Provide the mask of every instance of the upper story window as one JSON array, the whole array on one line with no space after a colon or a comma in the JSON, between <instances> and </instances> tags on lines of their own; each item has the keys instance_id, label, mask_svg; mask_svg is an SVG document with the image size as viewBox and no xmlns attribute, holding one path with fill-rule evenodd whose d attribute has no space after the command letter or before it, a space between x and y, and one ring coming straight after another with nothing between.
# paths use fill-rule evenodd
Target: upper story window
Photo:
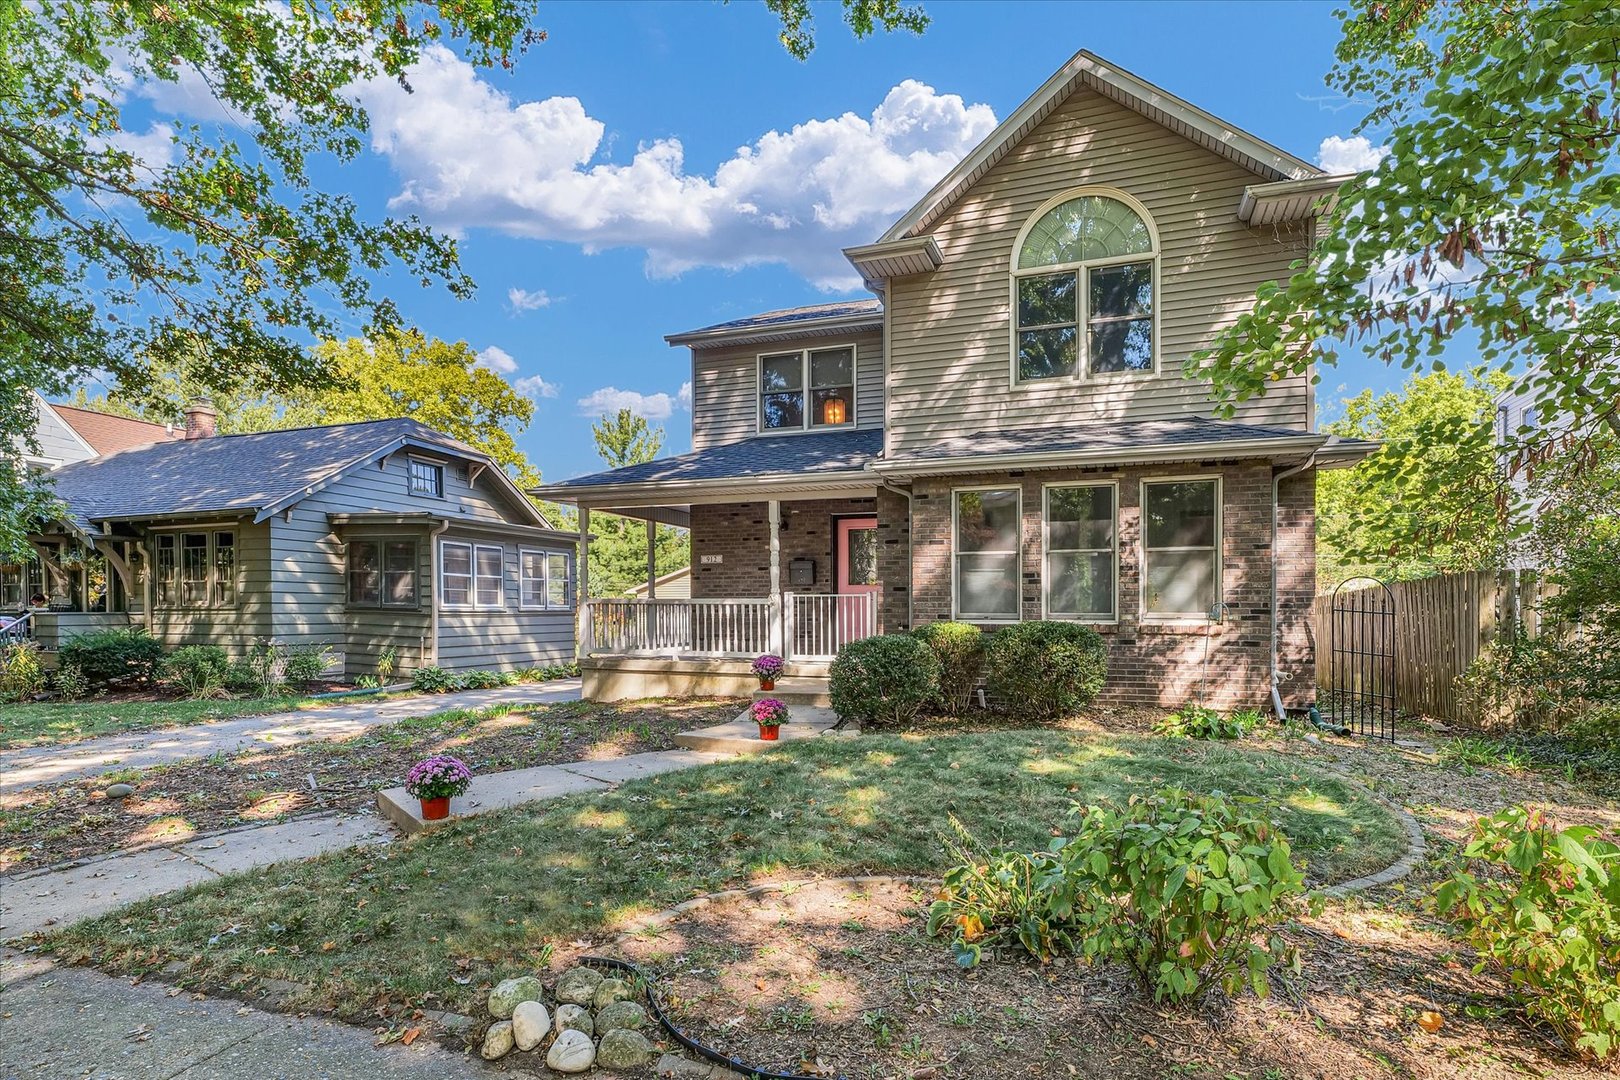
<instances>
[{"instance_id":1,"label":"upper story window","mask_svg":"<svg viewBox=\"0 0 1620 1080\"><path fill-rule=\"evenodd\" d=\"M1042 211L1026 227L1016 251L1012 285L1014 300L1014 381L1020 383L1150 372L1156 367L1155 300L1157 257L1156 236L1144 210L1120 194L1077 193Z\"/></svg>"},{"instance_id":2,"label":"upper story window","mask_svg":"<svg viewBox=\"0 0 1620 1080\"><path fill-rule=\"evenodd\" d=\"M408 458L409 490L411 494L435 497L442 497L444 493L444 466L438 463L416 458Z\"/></svg>"},{"instance_id":3,"label":"upper story window","mask_svg":"<svg viewBox=\"0 0 1620 1080\"><path fill-rule=\"evenodd\" d=\"M759 360L759 431L792 431L852 426L855 421L855 378L856 354L853 345L762 355Z\"/></svg>"}]
</instances>

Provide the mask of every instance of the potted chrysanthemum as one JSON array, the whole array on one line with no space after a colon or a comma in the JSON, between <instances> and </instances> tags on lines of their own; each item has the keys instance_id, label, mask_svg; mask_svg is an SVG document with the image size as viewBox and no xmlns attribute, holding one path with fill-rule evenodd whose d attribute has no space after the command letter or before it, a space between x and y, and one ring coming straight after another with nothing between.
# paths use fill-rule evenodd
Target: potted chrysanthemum
<instances>
[{"instance_id":1,"label":"potted chrysanthemum","mask_svg":"<svg viewBox=\"0 0 1620 1080\"><path fill-rule=\"evenodd\" d=\"M758 678L760 690L769 691L774 689L776 679L782 676L785 665L783 657L772 654L768 654L757 657L752 663L752 672Z\"/></svg>"},{"instance_id":2,"label":"potted chrysanthemum","mask_svg":"<svg viewBox=\"0 0 1620 1080\"><path fill-rule=\"evenodd\" d=\"M779 736L779 727L788 720L788 706L783 701L773 698L765 698L754 703L751 710L752 716L759 728L759 739L766 741L776 741Z\"/></svg>"},{"instance_id":3,"label":"potted chrysanthemum","mask_svg":"<svg viewBox=\"0 0 1620 1080\"><path fill-rule=\"evenodd\" d=\"M440 820L448 817L450 800L464 794L470 786L472 778L470 768L458 758L448 755L434 755L415 764L408 772L405 787L408 794L420 800L423 820Z\"/></svg>"}]
</instances>

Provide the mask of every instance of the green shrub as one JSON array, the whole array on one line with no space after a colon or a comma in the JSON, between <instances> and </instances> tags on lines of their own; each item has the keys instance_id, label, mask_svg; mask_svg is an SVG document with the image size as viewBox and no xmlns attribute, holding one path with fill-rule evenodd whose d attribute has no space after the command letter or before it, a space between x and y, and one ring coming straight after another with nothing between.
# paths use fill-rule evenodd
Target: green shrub
<instances>
[{"instance_id":1,"label":"green shrub","mask_svg":"<svg viewBox=\"0 0 1620 1080\"><path fill-rule=\"evenodd\" d=\"M232 668L231 661L222 647L210 645L191 645L175 649L164 661L162 679L185 694L188 698L197 699L221 696L225 692Z\"/></svg>"},{"instance_id":2,"label":"green shrub","mask_svg":"<svg viewBox=\"0 0 1620 1080\"><path fill-rule=\"evenodd\" d=\"M15 641L0 648L0 701L17 702L29 699L43 692L46 685L46 677L39 648L33 641Z\"/></svg>"},{"instance_id":3,"label":"green shrub","mask_svg":"<svg viewBox=\"0 0 1620 1080\"><path fill-rule=\"evenodd\" d=\"M933 651L940 664L940 701L944 711L952 716L969 703L984 668L985 634L976 627L967 623L945 621L925 625L914 630L913 634Z\"/></svg>"},{"instance_id":4,"label":"green shrub","mask_svg":"<svg viewBox=\"0 0 1620 1080\"><path fill-rule=\"evenodd\" d=\"M1287 915L1291 900L1303 894L1303 877L1279 828L1254 808L1257 800L1168 788L1148 797L1133 797L1125 809L1091 805L1079 811L1078 834L1043 853L1005 852L987 857L959 847L960 863L947 872L940 895L930 909L929 932L937 935L950 930L957 962L968 968L978 963L985 948L1018 947L1044 962L1058 955L1078 955L1092 962L1121 962L1129 966L1158 1000L1181 1002L1195 999L1217 983L1233 994L1247 986L1264 996L1269 990L1268 970L1280 960L1297 966L1297 957L1271 929Z\"/></svg>"},{"instance_id":5,"label":"green shrub","mask_svg":"<svg viewBox=\"0 0 1620 1080\"><path fill-rule=\"evenodd\" d=\"M854 641L841 648L831 666L829 678L831 705L840 718L864 724L902 724L914 718L926 704L936 699L940 689L940 664L931 648L909 634L880 635Z\"/></svg>"},{"instance_id":6,"label":"green shrub","mask_svg":"<svg viewBox=\"0 0 1620 1080\"><path fill-rule=\"evenodd\" d=\"M87 696L90 688L88 680L77 666L71 663L61 663L51 678L51 685L56 695L63 701L72 702L80 701Z\"/></svg>"},{"instance_id":7,"label":"green shrub","mask_svg":"<svg viewBox=\"0 0 1620 1080\"><path fill-rule=\"evenodd\" d=\"M376 679L378 685L387 685L391 682L396 666L396 650L391 646L380 651L376 664Z\"/></svg>"},{"instance_id":8,"label":"green shrub","mask_svg":"<svg viewBox=\"0 0 1620 1080\"><path fill-rule=\"evenodd\" d=\"M460 688L478 690L512 685L518 681L516 676L510 673L498 672L483 670L473 670L462 674L459 679Z\"/></svg>"},{"instance_id":9,"label":"green shrub","mask_svg":"<svg viewBox=\"0 0 1620 1080\"><path fill-rule=\"evenodd\" d=\"M414 691L424 693L444 693L462 689L462 680L452 673L440 667L429 665L414 670L410 684Z\"/></svg>"},{"instance_id":10,"label":"green shrub","mask_svg":"<svg viewBox=\"0 0 1620 1080\"><path fill-rule=\"evenodd\" d=\"M224 679L224 685L227 690L238 692L245 692L259 689L260 681L253 662L248 659L238 659L229 664Z\"/></svg>"},{"instance_id":11,"label":"green shrub","mask_svg":"<svg viewBox=\"0 0 1620 1080\"><path fill-rule=\"evenodd\" d=\"M1462 851L1465 858L1483 863L1491 872L1477 876L1465 866L1438 887L1433 898L1438 913L1453 920L1482 958L1475 971L1493 964L1503 971L1522 998L1526 1015L1551 1027L1573 1051L1601 1060L1613 1057L1620 1048L1620 874L1620 847L1601 839L1594 828L1581 826L1560 830L1542 812L1517 805L1477 822L1475 835Z\"/></svg>"},{"instance_id":12,"label":"green shrub","mask_svg":"<svg viewBox=\"0 0 1620 1080\"><path fill-rule=\"evenodd\" d=\"M1101 637L1091 628L1067 622L1033 621L999 629L991 638L986 651L987 682L999 705L1021 719L1053 719L1072 714L1090 702L1102 690L1106 676L1106 647Z\"/></svg>"},{"instance_id":13,"label":"green shrub","mask_svg":"<svg viewBox=\"0 0 1620 1080\"><path fill-rule=\"evenodd\" d=\"M292 646L285 649L282 665L283 677L288 683L302 687L321 679L331 664L334 654L330 646L322 643Z\"/></svg>"},{"instance_id":14,"label":"green shrub","mask_svg":"<svg viewBox=\"0 0 1620 1080\"><path fill-rule=\"evenodd\" d=\"M1201 705L1188 704L1164 718L1155 725L1154 733L1167 737L1202 739L1240 739L1264 722L1264 715L1255 710L1238 710L1224 715Z\"/></svg>"},{"instance_id":15,"label":"green shrub","mask_svg":"<svg viewBox=\"0 0 1620 1080\"><path fill-rule=\"evenodd\" d=\"M92 684L97 685L120 681L151 682L159 672L164 653L160 643L141 627L127 627L86 633L67 640L60 648L59 662L75 664Z\"/></svg>"}]
</instances>

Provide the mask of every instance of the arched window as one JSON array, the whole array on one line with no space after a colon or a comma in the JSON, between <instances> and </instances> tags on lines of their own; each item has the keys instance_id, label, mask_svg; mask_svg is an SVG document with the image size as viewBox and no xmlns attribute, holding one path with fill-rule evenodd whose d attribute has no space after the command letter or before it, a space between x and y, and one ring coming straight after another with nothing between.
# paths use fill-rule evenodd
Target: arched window
<instances>
[{"instance_id":1,"label":"arched window","mask_svg":"<svg viewBox=\"0 0 1620 1080\"><path fill-rule=\"evenodd\" d=\"M1157 258L1156 235L1144 209L1118 193L1076 193L1038 213L1021 234L1013 267L1015 381L1022 382L1153 371L1155 364L1154 298Z\"/></svg>"}]
</instances>

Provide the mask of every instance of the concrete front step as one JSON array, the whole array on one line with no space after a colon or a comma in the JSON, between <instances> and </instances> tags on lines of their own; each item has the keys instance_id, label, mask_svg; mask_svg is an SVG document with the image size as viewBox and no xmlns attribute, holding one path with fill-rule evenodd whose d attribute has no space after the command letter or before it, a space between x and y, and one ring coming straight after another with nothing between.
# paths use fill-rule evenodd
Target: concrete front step
<instances>
[{"instance_id":1,"label":"concrete front step","mask_svg":"<svg viewBox=\"0 0 1620 1080\"><path fill-rule=\"evenodd\" d=\"M830 706L829 680L824 677L789 676L776 680L774 688L769 691L755 689L752 700L758 701L767 698L774 698L790 705L812 706L825 708Z\"/></svg>"},{"instance_id":2,"label":"concrete front step","mask_svg":"<svg viewBox=\"0 0 1620 1080\"><path fill-rule=\"evenodd\" d=\"M787 723L780 726L778 740L768 741L759 739L759 728L747 710L732 721L712 727L679 733L673 737L676 744L688 749L710 753L735 755L759 753L786 742L819 737L825 735L858 735L858 729L831 730L839 719L830 709L811 705L792 705Z\"/></svg>"}]
</instances>

